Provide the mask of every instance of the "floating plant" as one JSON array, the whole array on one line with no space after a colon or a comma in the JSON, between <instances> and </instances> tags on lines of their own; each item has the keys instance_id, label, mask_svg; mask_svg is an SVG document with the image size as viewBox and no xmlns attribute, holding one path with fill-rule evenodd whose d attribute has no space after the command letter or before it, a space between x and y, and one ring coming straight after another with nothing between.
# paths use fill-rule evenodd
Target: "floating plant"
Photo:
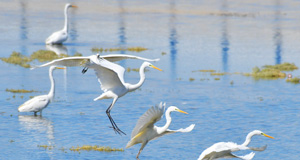
<instances>
[{"instance_id":1,"label":"floating plant","mask_svg":"<svg viewBox=\"0 0 300 160\"><path fill-rule=\"evenodd\" d=\"M141 52L149 49L142 47L135 47L121 48L123 47L115 48L97 48L95 47L91 49L93 53L94 52L99 53L105 52L109 52L124 51L139 52Z\"/></svg>"},{"instance_id":2,"label":"floating plant","mask_svg":"<svg viewBox=\"0 0 300 160\"><path fill-rule=\"evenodd\" d=\"M261 69L257 67L255 67L252 69L252 73L246 73L243 75L247 76L251 76L255 78L259 78L272 79L282 78L286 77L286 74L282 72L278 69L271 68L267 68Z\"/></svg>"},{"instance_id":3,"label":"floating plant","mask_svg":"<svg viewBox=\"0 0 300 160\"><path fill-rule=\"evenodd\" d=\"M123 152L125 150L121 148L122 149L113 148L105 146L101 146L95 145L94 146L88 145L84 145L80 147L79 146L75 148L75 147L70 148L71 151L75 151L79 152L83 150L86 151L93 151L108 152L114 152L119 151Z\"/></svg>"},{"instance_id":4,"label":"floating plant","mask_svg":"<svg viewBox=\"0 0 300 160\"><path fill-rule=\"evenodd\" d=\"M13 64L21 66L25 68L30 68L30 65L27 63L31 61L31 59L25 56L18 52L14 52L16 51L12 52L12 53L9 58L0 58L3 61L7 63Z\"/></svg>"},{"instance_id":5,"label":"floating plant","mask_svg":"<svg viewBox=\"0 0 300 160\"><path fill-rule=\"evenodd\" d=\"M298 69L298 67L293 63L289 63L285 62L285 63L273 65L266 65L262 67L264 68L273 69L277 69L281 71L292 71Z\"/></svg>"},{"instance_id":6,"label":"floating plant","mask_svg":"<svg viewBox=\"0 0 300 160\"><path fill-rule=\"evenodd\" d=\"M286 79L286 82L288 82L296 84L300 83L300 78L296 77L294 78L290 78Z\"/></svg>"},{"instance_id":7,"label":"floating plant","mask_svg":"<svg viewBox=\"0 0 300 160\"><path fill-rule=\"evenodd\" d=\"M18 93L27 93L38 92L33 90L32 90L18 89L8 89L4 90L7 92Z\"/></svg>"},{"instance_id":8,"label":"floating plant","mask_svg":"<svg viewBox=\"0 0 300 160\"><path fill-rule=\"evenodd\" d=\"M194 72L217 72L214 70L197 70L195 71L191 71Z\"/></svg>"}]
</instances>

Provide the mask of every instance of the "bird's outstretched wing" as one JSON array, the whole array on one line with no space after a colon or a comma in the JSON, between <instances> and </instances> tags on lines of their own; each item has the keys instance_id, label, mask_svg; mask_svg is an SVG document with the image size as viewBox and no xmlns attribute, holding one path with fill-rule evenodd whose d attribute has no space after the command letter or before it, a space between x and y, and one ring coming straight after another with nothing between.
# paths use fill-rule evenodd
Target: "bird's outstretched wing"
<instances>
[{"instance_id":1,"label":"bird's outstretched wing","mask_svg":"<svg viewBox=\"0 0 300 160\"><path fill-rule=\"evenodd\" d=\"M195 124L191 124L189 127L185 128L181 128L177 130L173 130L167 129L165 133L166 134L168 134L178 132L189 132L193 130L195 126Z\"/></svg>"},{"instance_id":2,"label":"bird's outstretched wing","mask_svg":"<svg viewBox=\"0 0 300 160\"><path fill-rule=\"evenodd\" d=\"M88 67L94 69L99 82L101 85L101 89L104 91L114 88L117 89L124 89L124 83L125 85L124 79L124 75L125 69L119 65L106 60L102 58L92 57L92 62L94 62L93 64Z\"/></svg>"},{"instance_id":3,"label":"bird's outstretched wing","mask_svg":"<svg viewBox=\"0 0 300 160\"><path fill-rule=\"evenodd\" d=\"M47 63L43 64L39 66L35 66L32 68L30 69L33 69L42 67L53 66L51 65L62 66L72 67L75 66L84 66L86 63L90 58L91 57L65 57L67 58L56 59Z\"/></svg>"},{"instance_id":4,"label":"bird's outstretched wing","mask_svg":"<svg viewBox=\"0 0 300 160\"><path fill-rule=\"evenodd\" d=\"M111 54L107 55L102 55L101 58L103 58L111 62L120 61L120 60L129 59L136 59L146 61L157 61L161 60L159 58L157 59L150 59L137 56L132 55L120 54Z\"/></svg>"},{"instance_id":5,"label":"bird's outstretched wing","mask_svg":"<svg viewBox=\"0 0 300 160\"><path fill-rule=\"evenodd\" d=\"M165 102L163 105L162 101L159 105L153 106L144 113L139 119L135 127L132 132L131 137L132 138L136 136L140 131L145 129L147 127L152 128L154 124L155 123L160 120L164 112L165 108Z\"/></svg>"},{"instance_id":6,"label":"bird's outstretched wing","mask_svg":"<svg viewBox=\"0 0 300 160\"><path fill-rule=\"evenodd\" d=\"M255 154L256 153L252 152L248 154L243 156L240 156L230 153L227 155L221 158L239 158L245 160L252 160L255 155Z\"/></svg>"}]
</instances>

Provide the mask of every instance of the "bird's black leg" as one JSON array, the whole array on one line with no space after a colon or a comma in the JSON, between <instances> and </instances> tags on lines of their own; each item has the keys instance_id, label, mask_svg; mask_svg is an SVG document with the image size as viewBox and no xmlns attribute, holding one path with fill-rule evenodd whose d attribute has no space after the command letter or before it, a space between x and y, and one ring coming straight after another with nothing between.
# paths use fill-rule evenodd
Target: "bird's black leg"
<instances>
[{"instance_id":1,"label":"bird's black leg","mask_svg":"<svg viewBox=\"0 0 300 160\"><path fill-rule=\"evenodd\" d=\"M107 108L106 113L111 123L112 127L116 133L120 134L121 136L121 133L125 135L127 135L122 131L120 130L114 121L110 114L111 106L113 105L111 105Z\"/></svg>"},{"instance_id":2,"label":"bird's black leg","mask_svg":"<svg viewBox=\"0 0 300 160\"><path fill-rule=\"evenodd\" d=\"M82 71L82 74L86 73L88 69L88 67L84 67Z\"/></svg>"}]
</instances>

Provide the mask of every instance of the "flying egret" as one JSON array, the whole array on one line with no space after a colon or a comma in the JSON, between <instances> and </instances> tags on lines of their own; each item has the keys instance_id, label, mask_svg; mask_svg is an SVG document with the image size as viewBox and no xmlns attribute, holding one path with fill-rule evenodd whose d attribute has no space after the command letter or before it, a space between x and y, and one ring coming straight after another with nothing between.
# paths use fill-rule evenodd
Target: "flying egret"
<instances>
[{"instance_id":1,"label":"flying egret","mask_svg":"<svg viewBox=\"0 0 300 160\"><path fill-rule=\"evenodd\" d=\"M274 139L274 138L258 130L255 130L251 132L246 136L246 139L244 143L240 145L237 144L232 142L220 142L216 143L202 152L203 153L199 156L198 160L212 160L222 158L238 158L246 160L250 160L254 157L255 153L252 152L244 156L238 156L231 153L236 151L243 150L248 150L259 151L263 151L265 150L267 146L265 145L266 146L256 148L252 147L248 147L248 145L251 141L251 138L255 135L259 135L266 136L266 137Z\"/></svg>"},{"instance_id":2,"label":"flying egret","mask_svg":"<svg viewBox=\"0 0 300 160\"><path fill-rule=\"evenodd\" d=\"M120 130L114 121L110 114L110 112L118 99L123 96L127 93L135 90L142 86L145 80L145 68L150 67L162 71L162 70L156 67L148 62L144 62L141 66L139 71L140 79L138 83L134 84L125 83L124 79L124 75L125 69L119 65L111 62L105 59L104 60L105 56L101 57L100 58L100 54L94 55L87 57L71 57L54 60L52 61L37 67L42 67L52 65L76 66L83 66L85 67L82 72L85 73L88 68L92 68L95 72L102 89L104 93L103 93L98 97L93 100L95 101L105 99L113 99L111 105L107 108L106 113L112 125L112 127L116 133L121 134L121 133L127 135L122 131ZM112 58L113 59L125 59L119 55L117 56L110 56L105 57L108 59ZM125 58L130 58L140 59L141 57L126 55Z\"/></svg>"},{"instance_id":3,"label":"flying egret","mask_svg":"<svg viewBox=\"0 0 300 160\"><path fill-rule=\"evenodd\" d=\"M77 8L77 6L76 5L72 5L68 3L65 6L64 11L65 21L64 28L61 30L57 31L53 33L46 39L45 43L48 44L52 45L53 44L61 44L68 39L68 8L73 7L73 8Z\"/></svg>"},{"instance_id":4,"label":"flying egret","mask_svg":"<svg viewBox=\"0 0 300 160\"><path fill-rule=\"evenodd\" d=\"M183 128L176 130L171 130L167 128L170 126L172 120L170 114L170 113L174 111L183 113L187 114L189 114L179 109L175 106L171 106L167 109L165 113L166 119L166 124L162 127L158 127L154 125L156 122L160 120L164 112L165 108L165 102L163 105L162 102L157 106L153 106L144 113L139 119L135 127L132 132L131 136L131 140L127 143L126 148L128 148L136 144L141 143L142 143L139 151L136 157L138 159L139 156L141 152L148 142L166 134L168 134L178 132L188 132L192 131L195 125L196 124L192 124L188 127L184 129Z\"/></svg>"},{"instance_id":5,"label":"flying egret","mask_svg":"<svg viewBox=\"0 0 300 160\"><path fill-rule=\"evenodd\" d=\"M52 100L54 96L55 90L55 82L53 76L53 71L56 69L66 69L64 68L53 66L52 65L49 69L49 76L51 84L51 88L48 94L47 95L43 95L37 96L25 102L25 103L18 107L18 111L21 112L34 112L35 117L37 114L37 112L40 112L40 115L42 115L42 110L45 109Z\"/></svg>"}]
</instances>

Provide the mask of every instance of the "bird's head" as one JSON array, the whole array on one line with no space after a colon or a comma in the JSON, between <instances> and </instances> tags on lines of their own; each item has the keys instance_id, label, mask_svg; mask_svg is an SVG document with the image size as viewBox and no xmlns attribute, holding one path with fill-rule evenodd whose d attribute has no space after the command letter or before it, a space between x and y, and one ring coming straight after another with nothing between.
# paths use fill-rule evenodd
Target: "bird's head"
<instances>
[{"instance_id":1,"label":"bird's head","mask_svg":"<svg viewBox=\"0 0 300 160\"><path fill-rule=\"evenodd\" d=\"M62 69L67 69L64 67L51 66L49 70Z\"/></svg>"},{"instance_id":2,"label":"bird's head","mask_svg":"<svg viewBox=\"0 0 300 160\"><path fill-rule=\"evenodd\" d=\"M263 136L274 139L274 137L268 135L259 130L255 130L251 132L254 134L252 135L259 135Z\"/></svg>"},{"instance_id":3,"label":"bird's head","mask_svg":"<svg viewBox=\"0 0 300 160\"><path fill-rule=\"evenodd\" d=\"M167 110L171 111L170 112L174 111L179 112L186 114L188 114L188 113L181 110L175 106L170 106Z\"/></svg>"},{"instance_id":4,"label":"bird's head","mask_svg":"<svg viewBox=\"0 0 300 160\"><path fill-rule=\"evenodd\" d=\"M147 67L150 67L156 69L160 71L161 71L163 70L155 66L148 62L144 62L143 64Z\"/></svg>"},{"instance_id":5,"label":"bird's head","mask_svg":"<svg viewBox=\"0 0 300 160\"><path fill-rule=\"evenodd\" d=\"M67 3L66 6L66 8L71 8L69 7L78 8L78 6L70 4L71 3Z\"/></svg>"}]
</instances>

